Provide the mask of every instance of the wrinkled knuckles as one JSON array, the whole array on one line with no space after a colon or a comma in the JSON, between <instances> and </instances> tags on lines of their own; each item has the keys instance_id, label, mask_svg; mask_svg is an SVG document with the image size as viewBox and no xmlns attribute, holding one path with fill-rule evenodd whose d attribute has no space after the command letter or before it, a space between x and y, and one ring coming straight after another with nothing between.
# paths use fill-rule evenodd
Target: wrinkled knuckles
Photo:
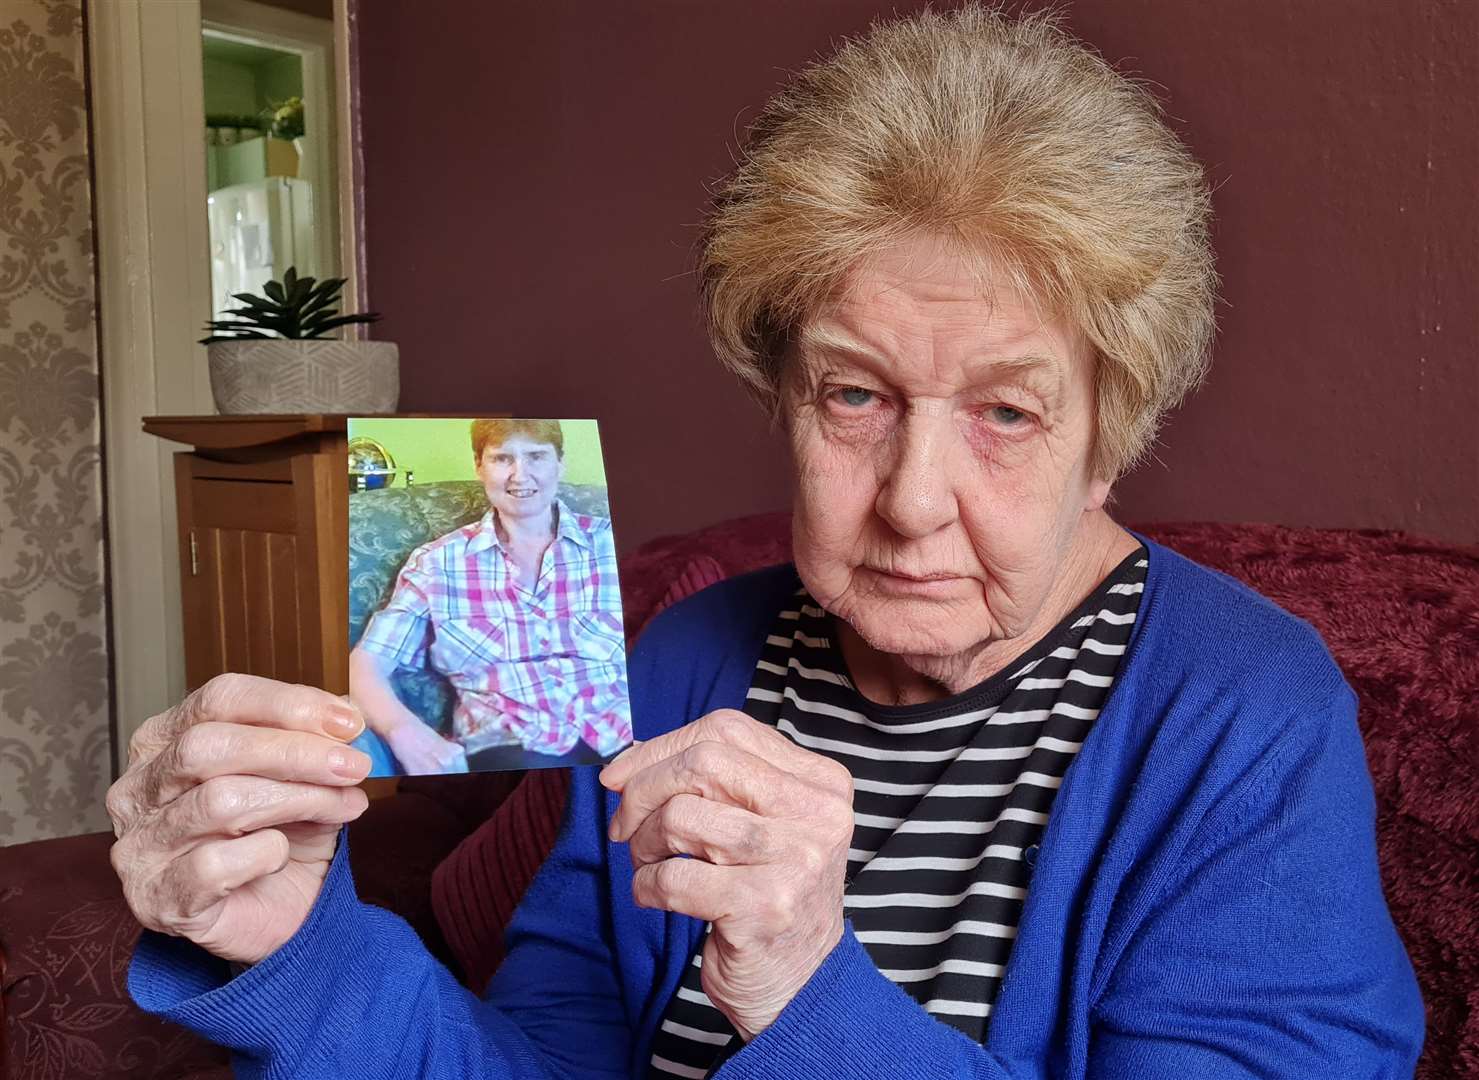
<instances>
[{"instance_id":1,"label":"wrinkled knuckles","mask_svg":"<svg viewBox=\"0 0 1479 1080\"><path fill-rule=\"evenodd\" d=\"M687 860L672 858L648 867L655 897L660 902L660 906L669 906L674 899L685 895L691 881L691 872Z\"/></svg>"},{"instance_id":2,"label":"wrinkled knuckles","mask_svg":"<svg viewBox=\"0 0 1479 1080\"><path fill-rule=\"evenodd\" d=\"M322 731L322 716L331 704L327 692L301 684L277 683L274 687L283 706L281 712L285 720L290 721L291 725L305 730Z\"/></svg>"},{"instance_id":3,"label":"wrinkled knuckles","mask_svg":"<svg viewBox=\"0 0 1479 1080\"><path fill-rule=\"evenodd\" d=\"M681 770L687 781L703 790L708 790L704 781L718 778L724 774L729 763L729 753L720 742L705 740L694 744L682 752L679 763Z\"/></svg>"},{"instance_id":4,"label":"wrinkled knuckles","mask_svg":"<svg viewBox=\"0 0 1479 1080\"><path fill-rule=\"evenodd\" d=\"M110 846L109 855L110 864L122 884L126 884L129 870L133 862L133 855L131 838L121 838Z\"/></svg>"},{"instance_id":5,"label":"wrinkled knuckles","mask_svg":"<svg viewBox=\"0 0 1479 1080\"><path fill-rule=\"evenodd\" d=\"M811 880L821 879L834 862L831 852L809 842L804 842L798 846L792 857L793 863L802 874Z\"/></svg>"},{"instance_id":6,"label":"wrinkled knuckles","mask_svg":"<svg viewBox=\"0 0 1479 1080\"><path fill-rule=\"evenodd\" d=\"M657 824L660 834L667 838L686 840L700 839L702 807L704 800L696 795L684 792L673 796L659 809Z\"/></svg>"},{"instance_id":7,"label":"wrinkled knuckles","mask_svg":"<svg viewBox=\"0 0 1479 1080\"><path fill-rule=\"evenodd\" d=\"M196 779L204 777L212 765L230 751L233 740L226 735L226 725L215 721L206 721L185 730L173 743L172 762L176 775L186 779Z\"/></svg>"},{"instance_id":8,"label":"wrinkled knuckles","mask_svg":"<svg viewBox=\"0 0 1479 1080\"><path fill-rule=\"evenodd\" d=\"M128 761L130 768L146 755L152 747L160 741L162 729L174 719L173 710L165 713L155 715L144 721L130 738L128 748Z\"/></svg>"},{"instance_id":9,"label":"wrinkled knuckles","mask_svg":"<svg viewBox=\"0 0 1479 1080\"><path fill-rule=\"evenodd\" d=\"M218 844L205 844L192 850L182 857L184 861L184 878L193 886L186 891L196 893L220 889L233 869L232 862L223 855Z\"/></svg>"},{"instance_id":10,"label":"wrinkled knuckles","mask_svg":"<svg viewBox=\"0 0 1479 1080\"><path fill-rule=\"evenodd\" d=\"M721 742L736 743L745 737L748 730L755 722L744 714L733 710L720 710L710 714L704 718L706 729L705 734Z\"/></svg>"},{"instance_id":11,"label":"wrinkled knuckles","mask_svg":"<svg viewBox=\"0 0 1479 1080\"><path fill-rule=\"evenodd\" d=\"M135 815L135 803L129 792L133 785L133 779L126 774L108 788L105 798L105 808L113 825L115 837L121 838L130 826Z\"/></svg>"},{"instance_id":12,"label":"wrinkled knuckles","mask_svg":"<svg viewBox=\"0 0 1479 1080\"><path fill-rule=\"evenodd\" d=\"M184 704L191 723L196 724L218 721L229 721L236 706L252 681L249 676L229 672L215 676L188 696Z\"/></svg>"},{"instance_id":13,"label":"wrinkled knuckles","mask_svg":"<svg viewBox=\"0 0 1479 1080\"><path fill-rule=\"evenodd\" d=\"M766 915L765 922L779 933L790 927L796 922L800 907L793 887L785 886L771 891L763 904Z\"/></svg>"},{"instance_id":14,"label":"wrinkled knuckles","mask_svg":"<svg viewBox=\"0 0 1479 1080\"><path fill-rule=\"evenodd\" d=\"M828 788L844 800L850 812L854 798L852 774L846 766L834 759L822 757L822 760L826 762L825 771L828 777Z\"/></svg>"},{"instance_id":15,"label":"wrinkled knuckles","mask_svg":"<svg viewBox=\"0 0 1479 1080\"><path fill-rule=\"evenodd\" d=\"M153 902L152 890L147 888L131 875L123 878L123 893L126 905L137 921L145 928L159 932L169 932L163 921L157 916Z\"/></svg>"},{"instance_id":16,"label":"wrinkled knuckles","mask_svg":"<svg viewBox=\"0 0 1479 1080\"><path fill-rule=\"evenodd\" d=\"M211 778L200 785L198 795L201 824L222 831L239 832L238 824L256 807L256 800L250 784L239 778L227 776Z\"/></svg>"},{"instance_id":17,"label":"wrinkled knuckles","mask_svg":"<svg viewBox=\"0 0 1479 1080\"><path fill-rule=\"evenodd\" d=\"M825 801L817 818L822 836L830 840L834 844L850 844L855 825L851 800L846 802L836 798L830 798Z\"/></svg>"}]
</instances>

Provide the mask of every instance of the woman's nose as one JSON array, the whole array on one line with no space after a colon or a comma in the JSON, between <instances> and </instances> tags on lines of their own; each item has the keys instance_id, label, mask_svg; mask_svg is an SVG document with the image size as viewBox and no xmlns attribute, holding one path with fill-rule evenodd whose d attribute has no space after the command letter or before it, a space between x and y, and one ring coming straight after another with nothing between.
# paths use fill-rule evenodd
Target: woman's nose
<instances>
[{"instance_id":1,"label":"woman's nose","mask_svg":"<svg viewBox=\"0 0 1479 1080\"><path fill-rule=\"evenodd\" d=\"M888 472L882 479L876 506L877 512L899 534L912 539L923 538L954 522L959 514L948 465L952 429L948 415L936 415L934 409L913 410L905 416L893 439L891 460L884 461Z\"/></svg>"}]
</instances>

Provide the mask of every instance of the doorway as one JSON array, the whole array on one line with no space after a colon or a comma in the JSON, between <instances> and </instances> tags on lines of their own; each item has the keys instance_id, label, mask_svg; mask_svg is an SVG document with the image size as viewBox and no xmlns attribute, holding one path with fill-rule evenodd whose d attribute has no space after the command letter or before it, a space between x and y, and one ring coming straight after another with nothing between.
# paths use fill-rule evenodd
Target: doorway
<instances>
[{"instance_id":1,"label":"doorway","mask_svg":"<svg viewBox=\"0 0 1479 1080\"><path fill-rule=\"evenodd\" d=\"M129 737L142 721L181 699L185 688L173 455L180 448L142 432L142 417L213 414L202 335L230 284L211 282L215 256L239 266L255 292L284 256L347 280L346 298L360 297L353 138L351 40L352 0L86 0L96 195L99 306L118 759L126 760ZM207 68L237 81L229 125L207 107ZM232 205L212 237L210 199L240 184L254 185L258 206ZM262 144L223 154L222 129L235 129L224 141L239 147L245 126ZM278 126L275 114L297 97Z\"/></svg>"}]
</instances>

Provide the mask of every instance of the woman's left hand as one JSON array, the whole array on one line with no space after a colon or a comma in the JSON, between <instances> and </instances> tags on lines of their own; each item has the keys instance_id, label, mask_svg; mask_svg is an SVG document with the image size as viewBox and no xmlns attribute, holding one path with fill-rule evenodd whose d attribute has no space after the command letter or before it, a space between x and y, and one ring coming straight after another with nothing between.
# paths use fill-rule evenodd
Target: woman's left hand
<instances>
[{"instance_id":1,"label":"woman's left hand","mask_svg":"<svg viewBox=\"0 0 1479 1080\"><path fill-rule=\"evenodd\" d=\"M719 710L672 732L628 749L601 772L601 783L622 797L608 829L612 841L628 841L634 867L633 894L638 905L686 914L713 924L703 955L702 984L705 992L746 1041L766 1028L801 989L842 937L844 876L853 832L852 778L843 765L795 745L776 730L734 710Z\"/></svg>"}]
</instances>

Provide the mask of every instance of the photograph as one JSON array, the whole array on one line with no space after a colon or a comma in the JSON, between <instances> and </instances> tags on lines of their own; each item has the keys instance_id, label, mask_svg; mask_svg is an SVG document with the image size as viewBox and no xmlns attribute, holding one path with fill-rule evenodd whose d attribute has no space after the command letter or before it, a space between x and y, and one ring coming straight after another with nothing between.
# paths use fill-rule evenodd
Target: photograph
<instances>
[{"instance_id":1,"label":"photograph","mask_svg":"<svg viewBox=\"0 0 1479 1080\"><path fill-rule=\"evenodd\" d=\"M373 777L492 771L603 763L632 742L621 601L601 444L596 420L381 417L348 419L349 698L364 716L366 728L352 745L371 756Z\"/></svg>"}]
</instances>

